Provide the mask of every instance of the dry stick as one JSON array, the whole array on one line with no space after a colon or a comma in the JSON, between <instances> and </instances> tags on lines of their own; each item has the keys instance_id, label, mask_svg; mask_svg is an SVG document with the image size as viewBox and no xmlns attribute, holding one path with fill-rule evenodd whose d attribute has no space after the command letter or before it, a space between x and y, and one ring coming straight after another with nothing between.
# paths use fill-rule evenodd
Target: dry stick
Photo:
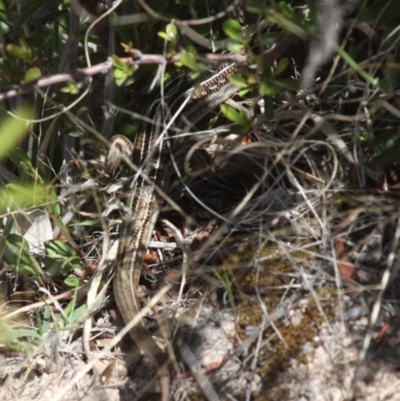
<instances>
[{"instance_id":1,"label":"dry stick","mask_svg":"<svg viewBox=\"0 0 400 401\"><path fill-rule=\"evenodd\" d=\"M35 84L14 86L13 88L0 94L0 101L12 98L22 94L28 93L37 89L53 85L72 81L79 82L78 86L83 86L88 78L95 75L107 73L113 66L112 60L110 57L107 61L93 66L76 70L69 73L56 74L51 76L39 79ZM154 64L173 63L179 61L181 52L171 57L167 58L163 56L155 54L143 54L136 50L132 52L132 57L125 57L120 59L125 63L129 65ZM238 54L231 55L221 54L203 54L198 57L212 63L223 63L229 61L243 63L247 61L247 56Z\"/></svg>"},{"instance_id":2,"label":"dry stick","mask_svg":"<svg viewBox=\"0 0 400 401\"><path fill-rule=\"evenodd\" d=\"M105 74L113 67L113 63L111 57L107 61L99 64L67 73L57 74L47 77L39 79L35 84L15 86L11 89L0 94L0 101L11 98L48 86L71 81L79 82L78 86L82 86L88 78L98 74ZM179 61L181 56L184 52L177 53L173 56L167 58L161 55L155 54L143 54L137 50L132 50L132 57L126 57L119 59L123 62L129 65L158 64L174 63ZM235 62L241 64L247 62L248 56L243 54L217 54L207 53L205 54L200 54L198 58L207 62L216 63ZM268 50L262 57L267 60L272 61L276 60L283 52L297 40L294 36L288 36L271 49Z\"/></svg>"}]
</instances>

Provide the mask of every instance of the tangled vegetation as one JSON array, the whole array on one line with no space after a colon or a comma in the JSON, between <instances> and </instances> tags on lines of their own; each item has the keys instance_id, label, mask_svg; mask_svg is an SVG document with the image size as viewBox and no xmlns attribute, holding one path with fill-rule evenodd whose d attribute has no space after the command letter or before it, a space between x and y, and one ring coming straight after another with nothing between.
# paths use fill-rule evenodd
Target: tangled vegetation
<instances>
[{"instance_id":1,"label":"tangled vegetation","mask_svg":"<svg viewBox=\"0 0 400 401\"><path fill-rule=\"evenodd\" d=\"M98 397L104 391L114 399L159 399L155 368L149 357L133 351L130 340L117 335L122 325L112 292L112 279L127 176L134 174L121 162L110 174L106 160L112 135L119 134L134 141L147 107L177 77L187 77L196 94L199 82L225 63L238 63L241 67L229 80L240 88L236 95L196 123L188 132L169 129L170 159L163 169L167 178L159 189L161 210L146 257L138 290L144 305L150 305L146 323L158 342L170 353L172 377L170 399L244 400L353 399L395 400L400 384L398 372L398 295L400 183L399 40L400 5L394 0L261 0L100 1L96 0L0 0L1 55L0 60L0 214L1 289L0 342L4 359L0 392L7 399L30 399L36 396L60 400Z\"/></svg>"}]
</instances>

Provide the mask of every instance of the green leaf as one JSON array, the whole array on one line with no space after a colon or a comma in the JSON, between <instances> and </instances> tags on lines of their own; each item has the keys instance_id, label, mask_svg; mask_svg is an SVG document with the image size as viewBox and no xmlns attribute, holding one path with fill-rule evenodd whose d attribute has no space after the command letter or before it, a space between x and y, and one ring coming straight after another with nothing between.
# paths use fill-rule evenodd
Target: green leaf
<instances>
[{"instance_id":1,"label":"green leaf","mask_svg":"<svg viewBox=\"0 0 400 401\"><path fill-rule=\"evenodd\" d=\"M79 92L80 91L78 86L76 82L72 81L69 81L67 86L64 87L59 90L64 93L68 93L72 95L77 95Z\"/></svg>"},{"instance_id":2,"label":"green leaf","mask_svg":"<svg viewBox=\"0 0 400 401\"><path fill-rule=\"evenodd\" d=\"M115 79L116 85L120 87L124 84L129 77L129 73L128 75L125 71L119 69L115 69L113 74Z\"/></svg>"},{"instance_id":3,"label":"green leaf","mask_svg":"<svg viewBox=\"0 0 400 401\"><path fill-rule=\"evenodd\" d=\"M281 59L280 59L275 70L275 74L277 75L284 71L287 67L289 62L288 58L283 58Z\"/></svg>"},{"instance_id":4,"label":"green leaf","mask_svg":"<svg viewBox=\"0 0 400 401\"><path fill-rule=\"evenodd\" d=\"M226 270L224 272L224 270L220 272L218 270L214 270L214 273L217 279L221 283L227 294L231 309L235 309L236 308L235 304L236 305L234 292L232 287L232 283L233 281L229 274Z\"/></svg>"},{"instance_id":5,"label":"green leaf","mask_svg":"<svg viewBox=\"0 0 400 401\"><path fill-rule=\"evenodd\" d=\"M68 286L73 288L78 287L81 285L82 285L82 280L79 279L75 277L66 277L68 278L64 279L64 283Z\"/></svg>"},{"instance_id":6,"label":"green leaf","mask_svg":"<svg viewBox=\"0 0 400 401\"><path fill-rule=\"evenodd\" d=\"M121 46L124 52L124 53L131 54L132 54L133 47L133 43L126 38L123 40L127 43L121 43ZM117 26L116 28L117 32L122 34L121 35L121 36L125 36ZM114 55L113 57L118 57Z\"/></svg>"},{"instance_id":7,"label":"green leaf","mask_svg":"<svg viewBox=\"0 0 400 401\"><path fill-rule=\"evenodd\" d=\"M196 70L197 68L197 61L196 57L193 53L185 52L180 54L179 58L182 64L187 67L191 69Z\"/></svg>"},{"instance_id":8,"label":"green leaf","mask_svg":"<svg viewBox=\"0 0 400 401\"><path fill-rule=\"evenodd\" d=\"M178 34L178 32L176 26L173 24L167 24L166 29L166 33L172 42L176 42Z\"/></svg>"},{"instance_id":9,"label":"green leaf","mask_svg":"<svg viewBox=\"0 0 400 401\"><path fill-rule=\"evenodd\" d=\"M241 42L242 38L242 27L236 20L230 19L224 22L222 27L224 31L227 36L233 39L240 40Z\"/></svg>"},{"instance_id":10,"label":"green leaf","mask_svg":"<svg viewBox=\"0 0 400 401\"><path fill-rule=\"evenodd\" d=\"M379 84L379 79L373 77L364 70L358 64L342 47L336 45L336 49L338 53L348 65L352 68L364 78L364 79L375 87Z\"/></svg>"},{"instance_id":11,"label":"green leaf","mask_svg":"<svg viewBox=\"0 0 400 401\"><path fill-rule=\"evenodd\" d=\"M190 71L188 75L190 79L190 80L194 81L198 79L202 74L202 72L200 71L191 71L191 73ZM196 88L195 89L196 91Z\"/></svg>"},{"instance_id":12,"label":"green leaf","mask_svg":"<svg viewBox=\"0 0 400 401\"><path fill-rule=\"evenodd\" d=\"M114 55L113 54L112 59L113 67L118 69L125 70L126 66L126 63L121 59L118 56Z\"/></svg>"},{"instance_id":13,"label":"green leaf","mask_svg":"<svg viewBox=\"0 0 400 401\"><path fill-rule=\"evenodd\" d=\"M27 342L28 341L20 341L20 340L17 342L13 342L9 344L8 343L9 347L20 353L27 354L31 354L34 352L35 348L33 346L31 341Z\"/></svg>"},{"instance_id":14,"label":"green leaf","mask_svg":"<svg viewBox=\"0 0 400 401\"><path fill-rule=\"evenodd\" d=\"M171 40L167 33L166 33L162 31L161 31L157 33L158 36L163 39L169 42L171 42Z\"/></svg>"},{"instance_id":15,"label":"green leaf","mask_svg":"<svg viewBox=\"0 0 400 401\"><path fill-rule=\"evenodd\" d=\"M11 43L6 46L6 51L14 57L28 61L32 59L32 51L30 48L23 44L19 45L13 44Z\"/></svg>"},{"instance_id":16,"label":"green leaf","mask_svg":"<svg viewBox=\"0 0 400 401\"><path fill-rule=\"evenodd\" d=\"M35 330L23 329L13 329L15 330L0 331L0 342L4 342L6 343L20 338L23 337L40 338L40 335Z\"/></svg>"},{"instance_id":17,"label":"green leaf","mask_svg":"<svg viewBox=\"0 0 400 401\"><path fill-rule=\"evenodd\" d=\"M136 67L127 63L126 63L121 59L115 55L112 57L114 69L113 73L117 86L122 86L127 80L129 78L135 73L136 69Z\"/></svg>"},{"instance_id":18,"label":"green leaf","mask_svg":"<svg viewBox=\"0 0 400 401\"><path fill-rule=\"evenodd\" d=\"M74 249L69 245L61 241L57 240L50 240L52 241L47 241L45 244L45 250L47 255L56 257L61 256L67 257L76 256L76 253Z\"/></svg>"},{"instance_id":19,"label":"green leaf","mask_svg":"<svg viewBox=\"0 0 400 401\"><path fill-rule=\"evenodd\" d=\"M0 189L0 212L5 212L8 208L10 212L11 211L23 208L30 207L41 207L47 202L48 198L48 188L37 184L31 184L23 186L15 184L7 184L6 188Z\"/></svg>"},{"instance_id":20,"label":"green leaf","mask_svg":"<svg viewBox=\"0 0 400 401\"><path fill-rule=\"evenodd\" d=\"M78 138L82 137L82 133L78 130L74 130L76 131L70 131L66 134L69 134L67 135L73 138Z\"/></svg>"},{"instance_id":21,"label":"green leaf","mask_svg":"<svg viewBox=\"0 0 400 401\"><path fill-rule=\"evenodd\" d=\"M222 112L225 117L229 120L237 123L239 119L238 115L238 111L237 111L232 107L224 104L220 106Z\"/></svg>"},{"instance_id":22,"label":"green leaf","mask_svg":"<svg viewBox=\"0 0 400 401\"><path fill-rule=\"evenodd\" d=\"M40 69L36 67L34 67L27 70L21 83L24 84L30 84L37 81L41 78L42 74Z\"/></svg>"},{"instance_id":23,"label":"green leaf","mask_svg":"<svg viewBox=\"0 0 400 401\"><path fill-rule=\"evenodd\" d=\"M158 36L167 41L174 44L177 42L178 34L178 32L176 26L172 24L167 24L165 32L161 31L157 33Z\"/></svg>"},{"instance_id":24,"label":"green leaf","mask_svg":"<svg viewBox=\"0 0 400 401\"><path fill-rule=\"evenodd\" d=\"M239 53L245 49L244 45L240 43L228 43L227 47L230 52L235 53Z\"/></svg>"},{"instance_id":25,"label":"green leaf","mask_svg":"<svg viewBox=\"0 0 400 401\"><path fill-rule=\"evenodd\" d=\"M38 266L37 261L31 256L24 256L22 257L18 255L7 255L3 257L5 262L9 265L9 267L19 274L30 277L38 278L42 275L41 272L40 266Z\"/></svg>"},{"instance_id":26,"label":"green leaf","mask_svg":"<svg viewBox=\"0 0 400 401\"><path fill-rule=\"evenodd\" d=\"M34 270L34 277L39 278L44 275L44 273L39 263L34 256L30 255L29 256L27 259L27 262L29 262L29 266Z\"/></svg>"},{"instance_id":27,"label":"green leaf","mask_svg":"<svg viewBox=\"0 0 400 401\"><path fill-rule=\"evenodd\" d=\"M239 97L244 97L248 92L249 94L250 89L249 86L248 88L244 88L238 91L237 93Z\"/></svg>"},{"instance_id":28,"label":"green leaf","mask_svg":"<svg viewBox=\"0 0 400 401\"><path fill-rule=\"evenodd\" d=\"M26 257L30 255L30 252L29 247L27 242L21 235L15 234L8 234L5 239L5 242L8 248L13 255L16 255L22 257Z\"/></svg>"},{"instance_id":29,"label":"green leaf","mask_svg":"<svg viewBox=\"0 0 400 401\"><path fill-rule=\"evenodd\" d=\"M85 304L77 308L72 310L70 313L68 313L69 322L70 324L79 320L86 311L87 309L87 305ZM65 313L67 313L67 309L69 304L65 310Z\"/></svg>"},{"instance_id":30,"label":"green leaf","mask_svg":"<svg viewBox=\"0 0 400 401\"><path fill-rule=\"evenodd\" d=\"M279 86L272 80L262 80L259 85L259 91L262 96L268 95L270 96L274 96L279 90Z\"/></svg>"},{"instance_id":31,"label":"green leaf","mask_svg":"<svg viewBox=\"0 0 400 401\"><path fill-rule=\"evenodd\" d=\"M64 309L64 314L57 322L57 324L59 328L63 328L71 321L70 317L74 312L76 307L78 291L79 287L75 287L74 290L74 294L71 300L68 304ZM86 305L82 305L83 308L86 309Z\"/></svg>"},{"instance_id":32,"label":"green leaf","mask_svg":"<svg viewBox=\"0 0 400 401\"><path fill-rule=\"evenodd\" d=\"M0 127L0 159L9 154L12 148L16 146L27 132L27 125L26 120L31 120L33 116L31 109L23 107L16 112L17 118L13 117L9 117L4 121Z\"/></svg>"},{"instance_id":33,"label":"green leaf","mask_svg":"<svg viewBox=\"0 0 400 401\"><path fill-rule=\"evenodd\" d=\"M9 20L7 15L6 14L6 5L5 5L3 0L0 0L0 21L5 22L8 26L9 24Z\"/></svg>"},{"instance_id":34,"label":"green leaf","mask_svg":"<svg viewBox=\"0 0 400 401\"><path fill-rule=\"evenodd\" d=\"M61 269L61 274L66 275L75 270L81 271L83 268L80 262L80 260L75 251L70 245L58 240L53 240L45 242L45 248L46 256L44 259L46 270L51 277L56 277Z\"/></svg>"},{"instance_id":35,"label":"green leaf","mask_svg":"<svg viewBox=\"0 0 400 401\"><path fill-rule=\"evenodd\" d=\"M236 74L229 76L229 81L233 84L241 88L248 88L248 84L246 80L241 76Z\"/></svg>"},{"instance_id":36,"label":"green leaf","mask_svg":"<svg viewBox=\"0 0 400 401\"><path fill-rule=\"evenodd\" d=\"M4 259L9 266L20 274L36 277L38 278L44 274L39 264L35 258L31 256L28 244L26 240L21 236L17 234L8 234L5 238L5 242L11 254L4 256Z\"/></svg>"},{"instance_id":37,"label":"green leaf","mask_svg":"<svg viewBox=\"0 0 400 401\"><path fill-rule=\"evenodd\" d=\"M118 70L121 70L127 73L129 76L133 75L136 70L136 66L130 64L125 62L121 59L118 57L114 55L113 57L112 55L113 64L114 68Z\"/></svg>"},{"instance_id":38,"label":"green leaf","mask_svg":"<svg viewBox=\"0 0 400 401\"><path fill-rule=\"evenodd\" d=\"M32 164L32 162L27 153L23 151L18 147L16 147L10 151L8 155L9 159L13 162L16 167L20 168L20 170L26 172L30 176L36 179L37 177L37 170Z\"/></svg>"},{"instance_id":39,"label":"green leaf","mask_svg":"<svg viewBox=\"0 0 400 401\"><path fill-rule=\"evenodd\" d=\"M34 310L36 318L38 329L39 334L42 336L50 329L51 319L51 310L49 305L45 305L44 308L39 312L38 308ZM41 312L43 310L43 317Z\"/></svg>"},{"instance_id":40,"label":"green leaf","mask_svg":"<svg viewBox=\"0 0 400 401\"><path fill-rule=\"evenodd\" d=\"M294 11L292 7L285 1L281 1L278 6L282 13L285 17L291 20L295 19L296 16Z\"/></svg>"},{"instance_id":41,"label":"green leaf","mask_svg":"<svg viewBox=\"0 0 400 401\"><path fill-rule=\"evenodd\" d=\"M71 300L71 303L66 307L64 312L66 313L69 319L69 324L73 323L81 319L84 314L86 313L87 309L87 305L85 304L75 309L74 304ZM93 310L95 310L101 307L105 302L104 300L100 300L94 304Z\"/></svg>"},{"instance_id":42,"label":"green leaf","mask_svg":"<svg viewBox=\"0 0 400 401\"><path fill-rule=\"evenodd\" d=\"M45 269L45 270L49 276L49 277L53 278L53 279L57 277L61 268L59 261L54 259L47 256L45 256L43 261Z\"/></svg>"},{"instance_id":43,"label":"green leaf","mask_svg":"<svg viewBox=\"0 0 400 401\"><path fill-rule=\"evenodd\" d=\"M232 107L224 104L220 106L220 107L223 114L227 119L244 127L249 126L249 122L245 113L245 112L236 110Z\"/></svg>"}]
</instances>

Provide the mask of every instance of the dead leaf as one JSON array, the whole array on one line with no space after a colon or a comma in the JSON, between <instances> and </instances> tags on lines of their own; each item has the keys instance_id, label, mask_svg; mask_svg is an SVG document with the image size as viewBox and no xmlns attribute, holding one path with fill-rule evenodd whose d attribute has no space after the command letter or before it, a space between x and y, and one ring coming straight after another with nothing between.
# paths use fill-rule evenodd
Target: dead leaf
<instances>
[{"instance_id":1,"label":"dead leaf","mask_svg":"<svg viewBox=\"0 0 400 401\"><path fill-rule=\"evenodd\" d=\"M116 361L114 360L105 368L100 377L100 382L102 385L107 384L111 376L116 363Z\"/></svg>"},{"instance_id":2,"label":"dead leaf","mask_svg":"<svg viewBox=\"0 0 400 401\"><path fill-rule=\"evenodd\" d=\"M343 282L346 287L354 287L353 281L358 278L357 271L350 259L348 252L343 242L340 238L336 238L335 243L335 250L337 262L339 273Z\"/></svg>"}]
</instances>

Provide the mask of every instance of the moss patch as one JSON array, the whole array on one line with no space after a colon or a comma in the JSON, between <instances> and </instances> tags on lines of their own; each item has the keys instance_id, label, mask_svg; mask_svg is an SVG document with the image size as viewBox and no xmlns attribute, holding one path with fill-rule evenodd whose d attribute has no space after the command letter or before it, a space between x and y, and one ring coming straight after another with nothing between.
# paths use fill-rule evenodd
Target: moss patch
<instances>
[{"instance_id":1,"label":"moss patch","mask_svg":"<svg viewBox=\"0 0 400 401\"><path fill-rule=\"evenodd\" d=\"M231 255L224 263L222 269L225 275L230 274L237 317L236 322L238 335L243 342L249 341L250 337L254 333L249 350L252 354L254 361L254 352L257 352L257 369L263 379L263 390L257 400L276 400L285 398L285 391L283 386L279 386L283 379L281 375L294 359L299 364L307 362L307 355L304 351L304 345L311 344L318 332L318 327L332 315L332 307L337 299L332 296L333 292L321 286L313 289L313 294L302 285L302 275L310 273L311 261L316 262L317 257L315 250L299 251L299 247L289 246L284 248L268 244L262 247L247 247ZM256 346L260 333L263 329L261 347L257 350Z\"/></svg>"}]
</instances>

